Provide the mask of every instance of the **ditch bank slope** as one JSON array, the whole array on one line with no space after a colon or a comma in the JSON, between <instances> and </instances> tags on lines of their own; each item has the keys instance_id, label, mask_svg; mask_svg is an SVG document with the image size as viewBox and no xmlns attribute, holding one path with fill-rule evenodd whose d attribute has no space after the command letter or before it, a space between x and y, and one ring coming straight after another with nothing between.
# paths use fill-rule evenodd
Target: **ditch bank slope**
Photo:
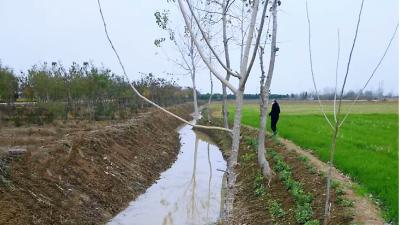
<instances>
[{"instance_id":1,"label":"ditch bank slope","mask_svg":"<svg viewBox=\"0 0 400 225\"><path fill-rule=\"evenodd\" d=\"M133 200L147 189L159 177L160 173L169 167L175 160L179 150L179 136L176 129L181 122L156 110L151 110L146 113L140 114L126 123L109 126L93 131L83 131L67 134L61 139L36 149L29 149L24 155L3 160L9 162L9 168L6 175L0 176L0 224L103 224L127 206L129 202ZM170 110L188 119L193 106L189 104L176 107Z\"/></svg>"}]
</instances>

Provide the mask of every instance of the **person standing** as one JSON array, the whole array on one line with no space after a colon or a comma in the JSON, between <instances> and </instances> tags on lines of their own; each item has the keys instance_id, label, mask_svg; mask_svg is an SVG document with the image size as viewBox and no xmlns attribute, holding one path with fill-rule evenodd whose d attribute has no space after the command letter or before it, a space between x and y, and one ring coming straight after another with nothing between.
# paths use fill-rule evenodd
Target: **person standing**
<instances>
[{"instance_id":1,"label":"person standing","mask_svg":"<svg viewBox=\"0 0 400 225\"><path fill-rule=\"evenodd\" d=\"M277 133L277 131L276 126L279 119L280 109L278 102L274 98L272 106L271 111L269 114L269 115L271 118L271 128L273 132L273 135L276 135Z\"/></svg>"}]
</instances>

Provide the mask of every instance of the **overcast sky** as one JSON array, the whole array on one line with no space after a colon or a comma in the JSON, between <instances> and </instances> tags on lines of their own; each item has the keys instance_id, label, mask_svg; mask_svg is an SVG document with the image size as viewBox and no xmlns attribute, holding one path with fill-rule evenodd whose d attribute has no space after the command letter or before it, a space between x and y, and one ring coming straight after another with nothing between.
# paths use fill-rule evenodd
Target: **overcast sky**
<instances>
[{"instance_id":1,"label":"overcast sky","mask_svg":"<svg viewBox=\"0 0 400 225\"><path fill-rule=\"evenodd\" d=\"M42 62L62 61L64 65L70 65L72 61L81 62L91 60L98 65L102 64L117 73L121 74L121 70L106 40L95 0L0 0L0 61L16 71L25 71L33 65ZM176 65L166 59L154 45L154 39L160 37L159 30L154 21L154 11L171 7L165 0L102 0L103 8L112 38L125 64L131 80L140 77L139 72L151 72L167 78L167 73L182 73ZM342 48L341 52L340 73L343 78L360 5L360 0L309 0L310 15L312 20L312 39L315 69L318 86L322 90L327 87L333 87L337 52L337 29L340 28ZM283 0L278 16L278 44L279 50L271 89L273 93L295 93L312 90L312 81L310 73L307 46L307 27L305 7L305 0ZM383 53L398 21L398 0L366 0L360 28L358 42L355 48L347 89L360 89ZM376 89L381 82L386 92L398 93L398 34L396 39L377 73L367 89ZM256 93L259 89L259 74L258 63L256 63L247 87L246 93ZM208 74L205 70L200 72L197 79L199 90L204 93L209 90ZM190 78L186 76L174 76L182 86L190 86ZM173 56L174 50L166 47L162 50ZM174 14L174 21L181 21L180 14Z\"/></svg>"}]
</instances>

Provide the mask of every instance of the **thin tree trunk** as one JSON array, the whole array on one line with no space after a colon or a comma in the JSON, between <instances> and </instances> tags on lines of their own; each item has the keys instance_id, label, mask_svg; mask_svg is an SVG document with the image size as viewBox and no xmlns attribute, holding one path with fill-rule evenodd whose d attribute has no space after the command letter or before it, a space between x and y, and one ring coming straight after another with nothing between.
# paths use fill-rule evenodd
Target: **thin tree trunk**
<instances>
[{"instance_id":1,"label":"thin tree trunk","mask_svg":"<svg viewBox=\"0 0 400 225\"><path fill-rule=\"evenodd\" d=\"M227 173L227 195L225 199L225 219L230 225L231 221L233 212L233 204L235 196L236 170L237 161L240 142L241 121L241 117L243 102L243 90L238 90L236 96L236 106L234 122L232 132L233 133L232 138L232 149L228 164Z\"/></svg>"},{"instance_id":2,"label":"thin tree trunk","mask_svg":"<svg viewBox=\"0 0 400 225\"><path fill-rule=\"evenodd\" d=\"M195 117L196 119L199 115L198 106L197 96L196 81L195 82L196 74L196 68L194 54L194 47L195 49L193 38L191 41L190 50L191 68L191 72L192 86L193 90L194 110Z\"/></svg>"},{"instance_id":3,"label":"thin tree trunk","mask_svg":"<svg viewBox=\"0 0 400 225\"><path fill-rule=\"evenodd\" d=\"M265 142L266 124L268 108L269 90L264 83L265 77L265 73L263 63L263 52L264 52L263 48L260 48L260 64L262 75L261 74L260 87L260 126L258 134L258 161L260 166L261 166L264 177L268 178L269 180L271 177L271 170L268 162L265 157Z\"/></svg>"},{"instance_id":4,"label":"thin tree trunk","mask_svg":"<svg viewBox=\"0 0 400 225\"><path fill-rule=\"evenodd\" d=\"M222 111L224 127L225 128L229 129L228 117L228 113L227 98L227 89L225 85L223 83L222 86L223 92L222 107Z\"/></svg>"},{"instance_id":5,"label":"thin tree trunk","mask_svg":"<svg viewBox=\"0 0 400 225\"><path fill-rule=\"evenodd\" d=\"M207 222L209 222L209 212L211 204L211 189L212 173L212 165L210 157L210 145L208 142L207 149L207 154L209 166L209 174L208 187L208 191L207 208L207 215L206 213Z\"/></svg>"},{"instance_id":6,"label":"thin tree trunk","mask_svg":"<svg viewBox=\"0 0 400 225\"><path fill-rule=\"evenodd\" d=\"M328 164L329 166L327 178L327 185L325 205L324 218L324 224L327 225L329 221L330 211L330 197L331 181L332 171L333 165L334 153L336 149L336 143L339 126L339 121L340 120L336 121L335 127L332 138L332 147L330 152L330 156Z\"/></svg>"},{"instance_id":7,"label":"thin tree trunk","mask_svg":"<svg viewBox=\"0 0 400 225\"><path fill-rule=\"evenodd\" d=\"M261 100L260 109L260 126L258 134L258 161L260 166L261 166L264 177L270 179L272 175L272 172L268 162L266 159L265 148L265 139L266 121L268 106L268 94L265 93L265 91L262 91L262 96L260 96Z\"/></svg>"},{"instance_id":8,"label":"thin tree trunk","mask_svg":"<svg viewBox=\"0 0 400 225\"><path fill-rule=\"evenodd\" d=\"M197 94L196 84L195 80L196 70L195 68L192 68L191 77L192 75L192 86L193 90L194 110L195 117L198 117L199 115L198 105Z\"/></svg>"},{"instance_id":9,"label":"thin tree trunk","mask_svg":"<svg viewBox=\"0 0 400 225\"><path fill-rule=\"evenodd\" d=\"M226 17L227 11L227 0L223 0L222 9L222 14L223 34L223 41L225 57L226 65L230 70L230 60L228 44L227 33L227 21ZM227 98L227 90L226 85L225 86L222 82L222 91L223 93L222 110L224 127L228 129L229 129L228 117ZM228 82L230 78L230 74L228 71L225 78Z\"/></svg>"},{"instance_id":10,"label":"thin tree trunk","mask_svg":"<svg viewBox=\"0 0 400 225\"><path fill-rule=\"evenodd\" d=\"M260 46L260 55L259 53L260 61L260 65L262 74L260 82L260 126L258 136L258 161L262 169L263 175L270 180L272 175L272 171L270 167L268 162L265 157L265 136L268 107L269 92L272 80L275 62L276 53L277 49L276 47L277 25L277 0L274 0L271 7L273 24L272 35L271 47L270 52L270 59L267 78L264 84L265 74L263 62L264 48Z\"/></svg>"},{"instance_id":11,"label":"thin tree trunk","mask_svg":"<svg viewBox=\"0 0 400 225\"><path fill-rule=\"evenodd\" d=\"M211 105L213 94L213 84L212 73L213 72L209 71L210 85L210 96L208 102L208 121L212 120L211 119ZM210 64L212 60L211 55L210 54Z\"/></svg>"}]
</instances>

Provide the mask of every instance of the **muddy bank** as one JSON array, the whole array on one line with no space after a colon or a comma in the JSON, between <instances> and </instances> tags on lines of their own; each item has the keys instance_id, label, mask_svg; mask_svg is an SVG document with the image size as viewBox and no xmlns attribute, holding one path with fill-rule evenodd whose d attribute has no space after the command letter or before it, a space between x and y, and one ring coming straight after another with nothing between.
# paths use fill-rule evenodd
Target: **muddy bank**
<instances>
[{"instance_id":1,"label":"muddy bank","mask_svg":"<svg viewBox=\"0 0 400 225\"><path fill-rule=\"evenodd\" d=\"M129 202L145 191L176 158L179 148L179 137L176 129L180 122L156 110L152 110L146 113L140 114L131 120L125 123L101 127L91 131L77 130L38 147L32 147L22 156L7 158L7 173L3 173L0 182L0 224L103 224L123 209L127 207ZM174 112L188 119L193 107L189 104L172 109Z\"/></svg>"},{"instance_id":2,"label":"muddy bank","mask_svg":"<svg viewBox=\"0 0 400 225\"><path fill-rule=\"evenodd\" d=\"M277 168L277 163L270 156L272 151L283 161L278 163L284 162L289 169L291 176L291 183L296 182L302 190L302 196L313 196L309 201L299 201L299 195L294 195L280 173L276 170L274 178L270 183L263 179L260 169L257 162L256 143L256 134L255 130L247 129L243 126L241 134L242 137L240 145L237 185L237 191L234 204L234 224L303 224L308 221L311 224L322 224L323 219L325 184L325 179L324 175L318 172L308 161L275 140L270 137L267 138L266 145L269 155L268 159L273 169ZM336 193L342 194L339 188L337 192L333 191L331 198L332 200L332 216L329 224L350 224L352 220L351 208L341 196L337 196ZM207 130L207 134L220 146L224 153L227 158L230 150L230 144L229 137L224 132ZM217 119L213 121L213 125L222 125L221 121ZM203 125L207 121L202 121Z\"/></svg>"}]
</instances>

